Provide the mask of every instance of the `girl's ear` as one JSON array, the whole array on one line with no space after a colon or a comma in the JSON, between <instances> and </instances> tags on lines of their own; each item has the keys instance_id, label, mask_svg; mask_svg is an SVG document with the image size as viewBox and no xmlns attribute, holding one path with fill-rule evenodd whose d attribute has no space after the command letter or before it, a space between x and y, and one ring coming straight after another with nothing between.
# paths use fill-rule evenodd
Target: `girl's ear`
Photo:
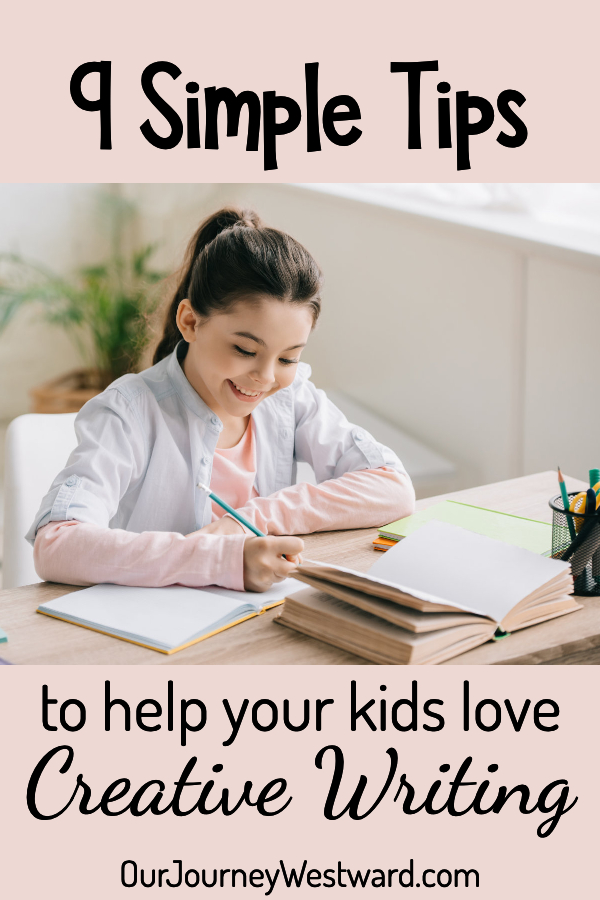
<instances>
[{"instance_id":1,"label":"girl's ear","mask_svg":"<svg viewBox=\"0 0 600 900\"><path fill-rule=\"evenodd\" d=\"M185 299L180 302L177 310L176 319L177 326L184 340L189 343L193 343L196 339L196 328L199 318L191 306L189 299Z\"/></svg>"}]
</instances>

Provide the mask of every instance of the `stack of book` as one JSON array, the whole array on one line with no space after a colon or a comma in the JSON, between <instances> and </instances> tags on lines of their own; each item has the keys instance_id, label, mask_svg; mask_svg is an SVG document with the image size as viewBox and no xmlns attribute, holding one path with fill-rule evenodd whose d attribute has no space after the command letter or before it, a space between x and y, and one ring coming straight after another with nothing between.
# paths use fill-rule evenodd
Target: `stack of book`
<instances>
[{"instance_id":1,"label":"stack of book","mask_svg":"<svg viewBox=\"0 0 600 900\"><path fill-rule=\"evenodd\" d=\"M380 664L436 664L493 639L508 637L511 632L582 608L570 594L573 583L569 564L434 518L389 549L367 573L306 560L293 576L311 587L287 597L276 622Z\"/></svg>"}]
</instances>

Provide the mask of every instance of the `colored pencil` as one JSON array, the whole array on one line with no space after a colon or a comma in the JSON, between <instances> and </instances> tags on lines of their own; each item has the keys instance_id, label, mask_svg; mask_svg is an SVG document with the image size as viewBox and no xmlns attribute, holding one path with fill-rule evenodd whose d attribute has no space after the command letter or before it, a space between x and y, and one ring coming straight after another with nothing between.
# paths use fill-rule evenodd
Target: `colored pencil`
<instances>
[{"instance_id":1,"label":"colored pencil","mask_svg":"<svg viewBox=\"0 0 600 900\"><path fill-rule=\"evenodd\" d=\"M569 500L564 479L561 472L560 467L558 467L558 478L560 490L563 502L563 504L572 542L576 537L577 535L574 522L572 516L568 514L569 508Z\"/></svg>"},{"instance_id":2,"label":"colored pencil","mask_svg":"<svg viewBox=\"0 0 600 900\"><path fill-rule=\"evenodd\" d=\"M247 528L257 536L260 537L265 537L265 534L258 529L244 517L235 510L228 504L211 491L209 487L201 483L197 483L197 487L209 495L208 496L241 524Z\"/></svg>"}]
</instances>

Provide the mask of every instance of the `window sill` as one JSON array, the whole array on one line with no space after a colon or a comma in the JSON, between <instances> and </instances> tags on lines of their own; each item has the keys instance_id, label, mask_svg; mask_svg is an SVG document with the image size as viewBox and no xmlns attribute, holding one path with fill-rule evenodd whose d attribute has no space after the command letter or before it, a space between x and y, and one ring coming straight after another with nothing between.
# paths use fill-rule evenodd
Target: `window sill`
<instances>
[{"instance_id":1,"label":"window sill","mask_svg":"<svg viewBox=\"0 0 600 900\"><path fill-rule=\"evenodd\" d=\"M529 214L493 209L479 209L451 206L411 197L405 197L385 189L384 185L360 183L296 183L296 187L382 207L421 217L470 228L526 243L530 252L545 249L558 249L594 257L600 262L600 221L597 228L555 223L541 220Z\"/></svg>"}]
</instances>

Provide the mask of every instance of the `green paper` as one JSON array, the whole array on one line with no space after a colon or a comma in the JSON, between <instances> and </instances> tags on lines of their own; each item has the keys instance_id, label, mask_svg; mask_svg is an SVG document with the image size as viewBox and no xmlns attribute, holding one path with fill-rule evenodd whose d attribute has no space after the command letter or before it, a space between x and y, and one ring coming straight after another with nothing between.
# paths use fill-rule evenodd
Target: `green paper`
<instances>
[{"instance_id":1,"label":"green paper","mask_svg":"<svg viewBox=\"0 0 600 900\"><path fill-rule=\"evenodd\" d=\"M7 634L0 628L0 643L7 642L8 638Z\"/></svg>"},{"instance_id":2,"label":"green paper","mask_svg":"<svg viewBox=\"0 0 600 900\"><path fill-rule=\"evenodd\" d=\"M405 518L379 529L379 536L397 539L407 536L429 521L436 520L459 526L476 533L526 549L538 554L548 554L552 544L552 528L550 524L449 500L436 504Z\"/></svg>"}]
</instances>

